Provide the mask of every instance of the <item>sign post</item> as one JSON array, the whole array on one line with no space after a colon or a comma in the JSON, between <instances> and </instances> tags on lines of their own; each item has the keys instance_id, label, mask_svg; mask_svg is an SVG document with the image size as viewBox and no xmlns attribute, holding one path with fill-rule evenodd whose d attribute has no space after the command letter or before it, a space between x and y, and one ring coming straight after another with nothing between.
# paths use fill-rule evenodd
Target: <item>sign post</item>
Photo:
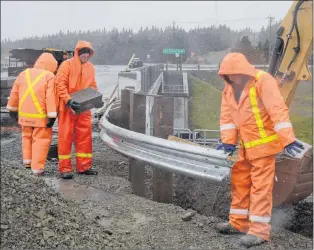
<instances>
[{"instance_id":1,"label":"sign post","mask_svg":"<svg viewBox=\"0 0 314 250\"><path fill-rule=\"evenodd\" d=\"M175 55L177 59L179 56L180 64L180 71L182 71L182 54L185 54L185 49L176 49L166 48L164 49L163 50L163 54L167 55L167 59L169 54ZM168 60L167 60L166 65L166 72L168 69L167 64ZM177 65L177 71L178 69L178 62L176 63Z\"/></svg>"}]
</instances>

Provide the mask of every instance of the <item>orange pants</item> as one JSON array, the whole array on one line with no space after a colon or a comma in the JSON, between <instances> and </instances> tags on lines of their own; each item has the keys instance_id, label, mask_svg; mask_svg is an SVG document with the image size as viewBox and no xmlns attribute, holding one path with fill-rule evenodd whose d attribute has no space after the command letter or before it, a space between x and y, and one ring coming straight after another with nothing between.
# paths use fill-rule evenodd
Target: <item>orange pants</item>
<instances>
[{"instance_id":1,"label":"orange pants","mask_svg":"<svg viewBox=\"0 0 314 250\"><path fill-rule=\"evenodd\" d=\"M23 165L31 165L31 168L34 173L37 174L43 173L50 145L52 138L52 128L40 127L34 127L22 126L22 145Z\"/></svg>"},{"instance_id":2,"label":"orange pants","mask_svg":"<svg viewBox=\"0 0 314 250\"><path fill-rule=\"evenodd\" d=\"M76 172L83 172L92 167L92 124L91 111L87 111L80 114L74 114L68 107L64 111L59 111L58 122L58 146L59 168L59 173L72 172L72 164L71 160L72 156L71 152L72 150L72 143L74 139L76 153Z\"/></svg>"},{"instance_id":3,"label":"orange pants","mask_svg":"<svg viewBox=\"0 0 314 250\"><path fill-rule=\"evenodd\" d=\"M231 179L231 190L232 200L229 218L229 222L240 231L255 235L269 242L271 226L269 225L272 209L272 195L274 182L275 168L275 155L270 156L250 161L245 159L243 149L240 149L238 161L236 162L232 168Z\"/></svg>"}]
</instances>

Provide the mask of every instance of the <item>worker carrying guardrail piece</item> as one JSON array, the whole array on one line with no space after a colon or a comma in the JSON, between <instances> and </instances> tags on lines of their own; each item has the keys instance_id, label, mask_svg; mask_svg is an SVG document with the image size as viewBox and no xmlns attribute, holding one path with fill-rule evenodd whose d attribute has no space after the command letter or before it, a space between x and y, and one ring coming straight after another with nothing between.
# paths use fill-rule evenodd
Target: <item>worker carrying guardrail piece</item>
<instances>
[{"instance_id":1,"label":"worker carrying guardrail piece","mask_svg":"<svg viewBox=\"0 0 314 250\"><path fill-rule=\"evenodd\" d=\"M291 156L302 151L303 147L296 139L289 117L289 110L282 97L276 80L268 73L256 69L249 63L244 55L239 53L230 53L223 59L218 74L225 80L225 87L222 94L220 125L222 144L216 149L223 149L227 152L233 154L239 135L239 144L238 159L232 168L231 177L231 191L232 199L228 223L219 223L216 228L222 233L247 233L240 240L240 244L248 247L261 244L270 240L270 224L272 208L272 194L275 176L275 155L285 149Z\"/></svg>"},{"instance_id":2,"label":"worker carrying guardrail piece","mask_svg":"<svg viewBox=\"0 0 314 250\"><path fill-rule=\"evenodd\" d=\"M52 128L57 116L57 107L58 103L56 94L55 83L55 77L54 73L57 68L57 62L51 53L43 53L37 60L33 68L29 68L21 72L15 81L11 91L8 103L6 108L10 111L10 116L18 121L22 128L22 151L23 163L25 167L30 168L35 175L39 175L43 174L46 160L52 138Z\"/></svg>"},{"instance_id":3,"label":"worker carrying guardrail piece","mask_svg":"<svg viewBox=\"0 0 314 250\"><path fill-rule=\"evenodd\" d=\"M94 65L88 60L93 56L94 52L91 43L84 41L79 41L76 46L75 50L74 57L65 61L61 64L56 77L56 86L58 94L60 98L60 102L58 128L58 147L59 171L63 179L69 179L73 178L72 171L72 165L71 160L72 156L71 151L73 139L74 138L76 153L76 171L80 174L93 175L98 174L96 170L92 168L92 116L90 110L76 114L81 109L80 104L72 99L71 94L78 91L88 88L91 88L97 91L98 90L95 77L95 72ZM101 108L99 106L95 108Z\"/></svg>"}]
</instances>

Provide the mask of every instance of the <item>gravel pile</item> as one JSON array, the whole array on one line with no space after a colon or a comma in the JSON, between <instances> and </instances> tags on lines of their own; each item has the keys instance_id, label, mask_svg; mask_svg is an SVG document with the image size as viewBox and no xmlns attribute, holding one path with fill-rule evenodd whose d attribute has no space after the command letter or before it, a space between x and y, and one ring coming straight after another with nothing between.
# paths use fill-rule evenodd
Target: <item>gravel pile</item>
<instances>
[{"instance_id":1,"label":"gravel pile","mask_svg":"<svg viewBox=\"0 0 314 250\"><path fill-rule=\"evenodd\" d=\"M114 247L121 247L120 244L111 239L102 227L98 224L85 218L82 212L73 202L64 199L50 188L46 184L43 180L30 174L29 170L23 169L17 164L3 160L1 164L1 248L20 249L58 248L65 249L98 249L103 248L109 244Z\"/></svg>"}]
</instances>

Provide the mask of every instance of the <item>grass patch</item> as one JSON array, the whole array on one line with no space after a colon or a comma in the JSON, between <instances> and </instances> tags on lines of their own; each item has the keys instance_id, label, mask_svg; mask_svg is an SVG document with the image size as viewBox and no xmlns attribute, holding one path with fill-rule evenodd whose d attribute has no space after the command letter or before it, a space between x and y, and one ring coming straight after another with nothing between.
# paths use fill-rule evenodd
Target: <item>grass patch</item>
<instances>
[{"instance_id":1,"label":"grass patch","mask_svg":"<svg viewBox=\"0 0 314 250\"><path fill-rule=\"evenodd\" d=\"M191 120L193 128L198 129L219 129L220 110L221 100L221 92L206 82L194 77L190 77L191 84L192 88L191 109Z\"/></svg>"},{"instance_id":2,"label":"grass patch","mask_svg":"<svg viewBox=\"0 0 314 250\"><path fill-rule=\"evenodd\" d=\"M290 117L292 123L294 128L295 133L297 138L311 145L313 145L313 119L310 115L310 117L305 117L293 114Z\"/></svg>"}]
</instances>

